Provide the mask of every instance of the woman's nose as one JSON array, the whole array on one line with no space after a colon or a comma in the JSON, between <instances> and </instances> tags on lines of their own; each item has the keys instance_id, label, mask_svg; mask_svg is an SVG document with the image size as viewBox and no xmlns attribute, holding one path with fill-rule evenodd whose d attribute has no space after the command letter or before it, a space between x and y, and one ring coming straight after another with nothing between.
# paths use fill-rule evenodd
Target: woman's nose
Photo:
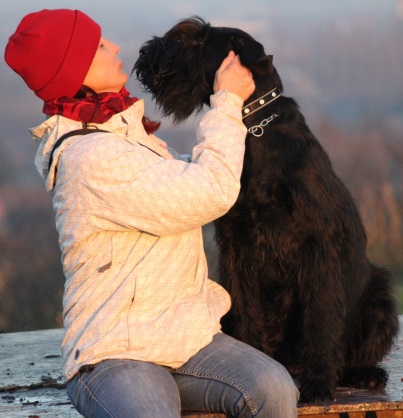
<instances>
[{"instance_id":1,"label":"woman's nose","mask_svg":"<svg viewBox=\"0 0 403 418\"><path fill-rule=\"evenodd\" d=\"M120 47L117 45L109 41L107 41L108 47L111 52L115 55L120 51Z\"/></svg>"},{"instance_id":2,"label":"woman's nose","mask_svg":"<svg viewBox=\"0 0 403 418\"><path fill-rule=\"evenodd\" d=\"M120 51L120 47L118 45L114 44L112 44L114 49L114 54L116 54Z\"/></svg>"}]
</instances>

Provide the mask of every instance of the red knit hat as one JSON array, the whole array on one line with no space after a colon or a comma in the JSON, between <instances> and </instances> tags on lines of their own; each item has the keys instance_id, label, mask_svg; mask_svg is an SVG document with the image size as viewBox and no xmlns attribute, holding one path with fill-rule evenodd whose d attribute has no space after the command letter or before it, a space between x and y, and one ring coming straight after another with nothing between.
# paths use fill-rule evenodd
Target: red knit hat
<instances>
[{"instance_id":1,"label":"red knit hat","mask_svg":"<svg viewBox=\"0 0 403 418\"><path fill-rule=\"evenodd\" d=\"M101 36L101 30L99 25L81 11L64 9L44 10L29 14L22 19L16 31L9 39L5 52L5 59L8 65L23 78L29 88L33 90L37 96L45 101L65 96L72 97L78 92L87 74L98 47Z\"/></svg>"}]
</instances>

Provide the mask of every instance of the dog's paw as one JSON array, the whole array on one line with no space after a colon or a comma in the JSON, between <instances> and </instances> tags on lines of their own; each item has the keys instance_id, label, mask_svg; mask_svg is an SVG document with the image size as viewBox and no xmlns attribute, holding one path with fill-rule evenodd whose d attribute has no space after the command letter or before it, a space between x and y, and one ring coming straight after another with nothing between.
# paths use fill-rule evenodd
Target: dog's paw
<instances>
[{"instance_id":1,"label":"dog's paw","mask_svg":"<svg viewBox=\"0 0 403 418\"><path fill-rule=\"evenodd\" d=\"M356 388L373 390L377 389L381 389L385 387L388 380L388 375L387 371L383 368L379 366L371 366L369 367L359 367L351 369L347 372L341 382L342 386L354 387Z\"/></svg>"},{"instance_id":2,"label":"dog's paw","mask_svg":"<svg viewBox=\"0 0 403 418\"><path fill-rule=\"evenodd\" d=\"M335 399L334 398L334 394L328 382L320 380L316 381L305 381L301 383L300 392L300 402L308 403L315 402L321 402Z\"/></svg>"}]
</instances>

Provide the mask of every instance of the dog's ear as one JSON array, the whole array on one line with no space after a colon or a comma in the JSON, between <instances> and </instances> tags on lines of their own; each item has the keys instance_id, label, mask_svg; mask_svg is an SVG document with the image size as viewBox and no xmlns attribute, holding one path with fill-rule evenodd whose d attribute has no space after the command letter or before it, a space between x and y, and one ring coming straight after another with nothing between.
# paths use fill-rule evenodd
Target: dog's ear
<instances>
[{"instance_id":1,"label":"dog's ear","mask_svg":"<svg viewBox=\"0 0 403 418\"><path fill-rule=\"evenodd\" d=\"M267 78L272 74L273 68L273 55L266 55L253 62L248 65L254 76L260 78Z\"/></svg>"},{"instance_id":2,"label":"dog's ear","mask_svg":"<svg viewBox=\"0 0 403 418\"><path fill-rule=\"evenodd\" d=\"M234 52L240 56L241 63L250 69L255 77L265 79L269 77L273 70L273 55L266 55L263 45L257 41L248 34L237 29L231 29L233 34L230 38L230 48L233 48Z\"/></svg>"}]
</instances>

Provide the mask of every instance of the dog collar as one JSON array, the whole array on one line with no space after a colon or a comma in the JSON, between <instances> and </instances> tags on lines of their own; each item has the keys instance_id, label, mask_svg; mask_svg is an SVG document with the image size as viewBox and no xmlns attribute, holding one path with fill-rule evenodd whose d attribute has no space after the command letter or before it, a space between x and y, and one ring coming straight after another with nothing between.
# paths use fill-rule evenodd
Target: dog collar
<instances>
[{"instance_id":1,"label":"dog collar","mask_svg":"<svg viewBox=\"0 0 403 418\"><path fill-rule=\"evenodd\" d=\"M260 124L253 126L248 129L248 133L249 133L258 138L262 136L264 133L264 127L274 120L275 118L279 117L279 115L275 113L270 116L270 117L265 119L260 122Z\"/></svg>"},{"instance_id":2,"label":"dog collar","mask_svg":"<svg viewBox=\"0 0 403 418\"><path fill-rule=\"evenodd\" d=\"M264 107L268 105L277 99L282 95L282 91L277 87L272 90L250 103L246 105L242 108L242 111L243 119L259 110Z\"/></svg>"}]
</instances>

